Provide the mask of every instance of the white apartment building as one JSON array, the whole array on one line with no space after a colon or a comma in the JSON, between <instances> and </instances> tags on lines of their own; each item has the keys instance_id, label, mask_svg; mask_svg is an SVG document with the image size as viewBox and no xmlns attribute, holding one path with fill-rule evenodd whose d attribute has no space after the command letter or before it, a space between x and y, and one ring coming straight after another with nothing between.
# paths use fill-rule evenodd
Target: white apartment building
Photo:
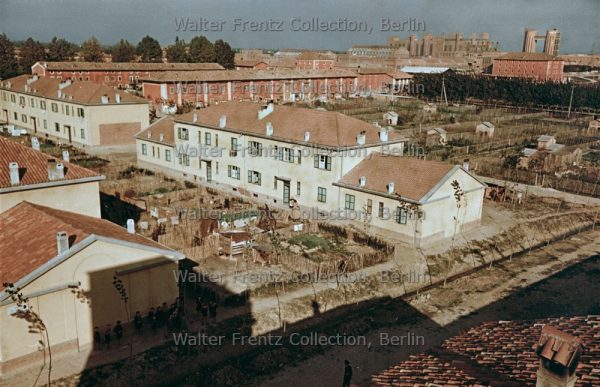
<instances>
[{"instance_id":1,"label":"white apartment building","mask_svg":"<svg viewBox=\"0 0 600 387\"><path fill-rule=\"evenodd\" d=\"M26 129L29 133L78 146L100 146L134 144L134 135L149 124L149 113L147 100L117 90L105 85L86 81L62 80L23 75L0 82L0 122L12 127Z\"/></svg>"},{"instance_id":2,"label":"white apartment building","mask_svg":"<svg viewBox=\"0 0 600 387\"><path fill-rule=\"evenodd\" d=\"M379 192L348 193L353 185L345 179L368 160L383 164L381 168L394 175L400 183L405 172L396 161L408 159L402 156L407 139L398 133L334 112L269 104L263 106L247 102L226 102L179 116L163 118L137 135L137 154L140 167L162 171L176 177L206 183L275 205L295 205L337 218L347 216L349 221L362 223L357 214L349 216L339 212L360 212L367 203L364 193L371 195L371 203L376 202ZM390 215L373 226L373 231L388 231L396 237L412 238L415 232L408 227L398 223L395 216ZM437 227L424 227L420 236L448 237L448 232L440 233ZM478 204L473 199L475 218L468 217L464 224L473 224L481 214L481 200ZM461 169L460 180L470 181L472 177ZM386 203L390 214L398 207L390 201ZM423 165L426 170L430 162L410 159ZM483 199L483 185L477 183L479 194ZM409 183L416 185L430 183L417 180ZM391 196L400 198L398 192L392 190ZM437 183L444 177L436 173ZM445 164L447 174L453 167ZM358 186L360 178L352 178ZM429 174L421 170L425 179ZM368 181L378 178L366 176ZM432 212L431 219L436 219Z\"/></svg>"}]
</instances>

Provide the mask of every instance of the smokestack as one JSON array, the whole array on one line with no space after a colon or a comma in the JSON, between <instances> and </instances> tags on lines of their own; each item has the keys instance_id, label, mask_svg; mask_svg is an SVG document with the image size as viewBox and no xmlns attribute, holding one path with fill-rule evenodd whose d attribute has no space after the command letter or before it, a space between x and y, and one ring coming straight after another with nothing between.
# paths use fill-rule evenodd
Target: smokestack
<instances>
[{"instance_id":1,"label":"smokestack","mask_svg":"<svg viewBox=\"0 0 600 387\"><path fill-rule=\"evenodd\" d=\"M57 232L56 236L57 244L57 249L58 255L62 254L69 250L69 245L68 236L67 232L61 231L62 232Z\"/></svg>"},{"instance_id":2,"label":"smokestack","mask_svg":"<svg viewBox=\"0 0 600 387\"><path fill-rule=\"evenodd\" d=\"M222 115L220 118L219 122L219 126L220 128L224 128L226 127L227 119L226 115Z\"/></svg>"},{"instance_id":3,"label":"smokestack","mask_svg":"<svg viewBox=\"0 0 600 387\"><path fill-rule=\"evenodd\" d=\"M121 103L121 98L120 94L116 93L118 94L115 94L115 99L116 103Z\"/></svg>"},{"instance_id":4,"label":"smokestack","mask_svg":"<svg viewBox=\"0 0 600 387\"><path fill-rule=\"evenodd\" d=\"M101 96L101 103L103 104L107 104L109 103L109 99L108 95L104 94L106 95Z\"/></svg>"},{"instance_id":5,"label":"smokestack","mask_svg":"<svg viewBox=\"0 0 600 387\"><path fill-rule=\"evenodd\" d=\"M395 185L394 182L389 182L387 186L388 192L388 194L393 194L395 189Z\"/></svg>"},{"instance_id":6,"label":"smokestack","mask_svg":"<svg viewBox=\"0 0 600 387\"><path fill-rule=\"evenodd\" d=\"M304 136L304 140L305 142L309 142L310 140L310 132L308 131L306 132L305 132Z\"/></svg>"},{"instance_id":7,"label":"smokestack","mask_svg":"<svg viewBox=\"0 0 600 387\"><path fill-rule=\"evenodd\" d=\"M364 145L366 141L366 133L365 131L361 131L357 137L357 144L360 145Z\"/></svg>"},{"instance_id":8,"label":"smokestack","mask_svg":"<svg viewBox=\"0 0 600 387\"><path fill-rule=\"evenodd\" d=\"M65 162L70 162L70 157L69 152L68 150L64 150L62 153L62 157Z\"/></svg>"},{"instance_id":9,"label":"smokestack","mask_svg":"<svg viewBox=\"0 0 600 387\"><path fill-rule=\"evenodd\" d=\"M192 122L196 123L198 119L198 117L197 113L193 113L192 118Z\"/></svg>"},{"instance_id":10,"label":"smokestack","mask_svg":"<svg viewBox=\"0 0 600 387\"><path fill-rule=\"evenodd\" d=\"M48 179L51 181L57 180L64 179L64 164L62 163L58 163L53 159L49 159L48 162Z\"/></svg>"},{"instance_id":11,"label":"smokestack","mask_svg":"<svg viewBox=\"0 0 600 387\"><path fill-rule=\"evenodd\" d=\"M19 167L17 162L11 162L9 163L9 167L10 181L12 186L15 186L20 184L20 182Z\"/></svg>"},{"instance_id":12,"label":"smokestack","mask_svg":"<svg viewBox=\"0 0 600 387\"><path fill-rule=\"evenodd\" d=\"M133 219L127 219L127 229L128 233L133 234L135 234L135 223Z\"/></svg>"},{"instance_id":13,"label":"smokestack","mask_svg":"<svg viewBox=\"0 0 600 387\"><path fill-rule=\"evenodd\" d=\"M463 164L463 168L465 171L469 171L470 165L470 160L468 159L464 159Z\"/></svg>"},{"instance_id":14,"label":"smokestack","mask_svg":"<svg viewBox=\"0 0 600 387\"><path fill-rule=\"evenodd\" d=\"M542 329L542 333L537 343L534 347L536 353L540 360L537 375L536 387L574 387L577 377L575 372L583 351L583 347L580 339L571 335L565 333L549 325L545 325Z\"/></svg>"},{"instance_id":15,"label":"smokestack","mask_svg":"<svg viewBox=\"0 0 600 387\"><path fill-rule=\"evenodd\" d=\"M271 122L267 122L265 127L266 131L266 136L272 136L273 134L273 127Z\"/></svg>"},{"instance_id":16,"label":"smokestack","mask_svg":"<svg viewBox=\"0 0 600 387\"><path fill-rule=\"evenodd\" d=\"M32 149L39 151L40 149L40 145L39 141L37 137L32 137L31 139Z\"/></svg>"},{"instance_id":17,"label":"smokestack","mask_svg":"<svg viewBox=\"0 0 600 387\"><path fill-rule=\"evenodd\" d=\"M361 176L359 179L359 185L360 187L364 187L366 184L366 178L365 176Z\"/></svg>"}]
</instances>

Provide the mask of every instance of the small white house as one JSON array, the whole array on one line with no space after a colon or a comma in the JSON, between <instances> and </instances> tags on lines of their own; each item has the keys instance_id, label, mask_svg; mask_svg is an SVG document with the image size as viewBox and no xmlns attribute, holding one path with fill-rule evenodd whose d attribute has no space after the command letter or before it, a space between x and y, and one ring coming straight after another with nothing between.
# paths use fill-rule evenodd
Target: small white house
<instances>
[{"instance_id":1,"label":"small white house","mask_svg":"<svg viewBox=\"0 0 600 387\"><path fill-rule=\"evenodd\" d=\"M398 124L398 115L396 112L392 111L389 111L383 114L383 120L384 118L386 124L388 125L392 125L394 126Z\"/></svg>"},{"instance_id":2,"label":"small white house","mask_svg":"<svg viewBox=\"0 0 600 387\"><path fill-rule=\"evenodd\" d=\"M481 123L476 126L476 134L482 135L488 137L493 137L495 129L495 126L491 123L486 121Z\"/></svg>"},{"instance_id":3,"label":"small white house","mask_svg":"<svg viewBox=\"0 0 600 387\"><path fill-rule=\"evenodd\" d=\"M434 129L429 129L427 132L427 139L426 141L427 145L433 146L438 145L446 145L447 141L447 132L442 128L432 128Z\"/></svg>"}]
</instances>

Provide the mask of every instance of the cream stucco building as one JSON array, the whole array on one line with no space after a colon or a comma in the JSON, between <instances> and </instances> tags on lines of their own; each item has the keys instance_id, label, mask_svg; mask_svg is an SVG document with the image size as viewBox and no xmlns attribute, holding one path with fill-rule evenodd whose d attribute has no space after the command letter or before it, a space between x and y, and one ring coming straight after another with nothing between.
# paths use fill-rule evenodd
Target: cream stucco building
<instances>
[{"instance_id":1,"label":"cream stucco building","mask_svg":"<svg viewBox=\"0 0 600 387\"><path fill-rule=\"evenodd\" d=\"M181 254L105 220L24 202L0 214L0 275L3 283L13 283L28 300L26 307L20 306L11 298L7 287L0 284L0 375L21 367L43 362L49 339L53 353L78 353L87 357L92 347L94 326L104 330L107 324L114 324L118 319L124 323L131 321L136 311L146 314L149 308L159 306L164 302L172 304L179 295L176 271L184 258ZM43 321L48 335L30 332L27 318L32 316L29 312L33 313ZM126 303L113 284L114 277L122 280L127 298Z\"/></svg>"},{"instance_id":2,"label":"cream stucco building","mask_svg":"<svg viewBox=\"0 0 600 387\"><path fill-rule=\"evenodd\" d=\"M105 146L130 144L134 142L133 135L149 125L149 115L148 104L146 100L112 88L108 86L87 81L73 81L23 75L0 82L0 122L17 129L24 129L32 134L49 138L60 142L82 146Z\"/></svg>"}]
</instances>

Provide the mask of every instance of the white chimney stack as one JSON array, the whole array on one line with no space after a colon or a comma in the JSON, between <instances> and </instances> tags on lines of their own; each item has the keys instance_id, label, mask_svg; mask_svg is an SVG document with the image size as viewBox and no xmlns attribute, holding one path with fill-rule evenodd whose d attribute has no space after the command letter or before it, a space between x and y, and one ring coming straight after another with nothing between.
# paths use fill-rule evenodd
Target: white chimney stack
<instances>
[{"instance_id":1,"label":"white chimney stack","mask_svg":"<svg viewBox=\"0 0 600 387\"><path fill-rule=\"evenodd\" d=\"M161 133L159 135L159 141L161 141L161 143L164 139L164 135L165 134Z\"/></svg>"},{"instance_id":2,"label":"white chimney stack","mask_svg":"<svg viewBox=\"0 0 600 387\"><path fill-rule=\"evenodd\" d=\"M57 232L56 236L57 244L57 250L59 256L69 250L69 245L68 236L67 232L61 231L63 232Z\"/></svg>"},{"instance_id":3,"label":"white chimney stack","mask_svg":"<svg viewBox=\"0 0 600 387\"><path fill-rule=\"evenodd\" d=\"M32 137L31 140L32 148L35 150L39 151L40 149L40 145L39 141L37 137Z\"/></svg>"},{"instance_id":4,"label":"white chimney stack","mask_svg":"<svg viewBox=\"0 0 600 387\"><path fill-rule=\"evenodd\" d=\"M152 135L151 131L148 131L147 134L147 138L150 139Z\"/></svg>"},{"instance_id":5,"label":"white chimney stack","mask_svg":"<svg viewBox=\"0 0 600 387\"><path fill-rule=\"evenodd\" d=\"M364 145L366 141L366 133L365 131L361 131L357 137L357 144L360 145Z\"/></svg>"},{"instance_id":6,"label":"white chimney stack","mask_svg":"<svg viewBox=\"0 0 600 387\"><path fill-rule=\"evenodd\" d=\"M366 178L365 176L361 176L359 179L359 186L361 187L365 187L366 183Z\"/></svg>"},{"instance_id":7,"label":"white chimney stack","mask_svg":"<svg viewBox=\"0 0 600 387\"><path fill-rule=\"evenodd\" d=\"M387 186L388 192L388 194L393 194L395 189L394 182L389 182Z\"/></svg>"},{"instance_id":8,"label":"white chimney stack","mask_svg":"<svg viewBox=\"0 0 600 387\"><path fill-rule=\"evenodd\" d=\"M127 229L128 233L133 234L135 234L135 223L133 219L127 219Z\"/></svg>"},{"instance_id":9,"label":"white chimney stack","mask_svg":"<svg viewBox=\"0 0 600 387\"><path fill-rule=\"evenodd\" d=\"M273 127L271 122L267 122L266 125L266 136L272 136L273 134Z\"/></svg>"},{"instance_id":10,"label":"white chimney stack","mask_svg":"<svg viewBox=\"0 0 600 387\"><path fill-rule=\"evenodd\" d=\"M198 119L198 117L197 113L193 113L192 118L192 122L196 123Z\"/></svg>"},{"instance_id":11,"label":"white chimney stack","mask_svg":"<svg viewBox=\"0 0 600 387\"><path fill-rule=\"evenodd\" d=\"M470 165L470 163L469 159L464 159L463 164L463 168L465 171L469 171Z\"/></svg>"},{"instance_id":12,"label":"white chimney stack","mask_svg":"<svg viewBox=\"0 0 600 387\"><path fill-rule=\"evenodd\" d=\"M258 111L258 119L260 120L264 118L270 114L274 111L274 104L272 103L268 103L267 105L261 108L262 109Z\"/></svg>"},{"instance_id":13,"label":"white chimney stack","mask_svg":"<svg viewBox=\"0 0 600 387\"><path fill-rule=\"evenodd\" d=\"M108 104L109 102L109 97L107 95L103 95L102 97L101 95L101 103L104 104Z\"/></svg>"},{"instance_id":14,"label":"white chimney stack","mask_svg":"<svg viewBox=\"0 0 600 387\"><path fill-rule=\"evenodd\" d=\"M50 181L59 180L64 178L64 164L62 163L58 163L53 159L49 159L48 162L48 178Z\"/></svg>"},{"instance_id":15,"label":"white chimney stack","mask_svg":"<svg viewBox=\"0 0 600 387\"><path fill-rule=\"evenodd\" d=\"M226 127L227 119L226 115L222 115L220 118L219 122L219 126L220 128L224 128Z\"/></svg>"},{"instance_id":16,"label":"white chimney stack","mask_svg":"<svg viewBox=\"0 0 600 387\"><path fill-rule=\"evenodd\" d=\"M120 94L116 93L118 94L115 94L115 99L116 103L121 103L121 98Z\"/></svg>"},{"instance_id":17,"label":"white chimney stack","mask_svg":"<svg viewBox=\"0 0 600 387\"><path fill-rule=\"evenodd\" d=\"M10 181L12 186L19 185L20 183L19 167L17 162L10 162L9 165Z\"/></svg>"},{"instance_id":18,"label":"white chimney stack","mask_svg":"<svg viewBox=\"0 0 600 387\"><path fill-rule=\"evenodd\" d=\"M70 157L69 152L68 150L64 150L62 153L62 157L65 162L69 162L70 161Z\"/></svg>"},{"instance_id":19,"label":"white chimney stack","mask_svg":"<svg viewBox=\"0 0 600 387\"><path fill-rule=\"evenodd\" d=\"M305 142L309 142L310 140L310 132L308 131L304 133L304 140Z\"/></svg>"},{"instance_id":20,"label":"white chimney stack","mask_svg":"<svg viewBox=\"0 0 600 387\"><path fill-rule=\"evenodd\" d=\"M57 92L57 96L60 100L61 99L63 94L61 89L60 88Z\"/></svg>"},{"instance_id":21,"label":"white chimney stack","mask_svg":"<svg viewBox=\"0 0 600 387\"><path fill-rule=\"evenodd\" d=\"M383 142L387 142L388 140L388 129L386 128L381 128L380 132L379 133L380 141Z\"/></svg>"}]
</instances>

